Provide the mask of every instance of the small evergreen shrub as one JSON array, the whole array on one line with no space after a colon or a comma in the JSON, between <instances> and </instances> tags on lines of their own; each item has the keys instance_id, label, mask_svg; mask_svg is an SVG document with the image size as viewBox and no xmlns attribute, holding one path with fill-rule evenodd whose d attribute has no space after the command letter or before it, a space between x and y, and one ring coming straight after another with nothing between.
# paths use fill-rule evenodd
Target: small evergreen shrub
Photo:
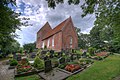
<instances>
[{"instance_id":1,"label":"small evergreen shrub","mask_svg":"<svg viewBox=\"0 0 120 80\"><path fill-rule=\"evenodd\" d=\"M40 69L44 68L44 61L37 56L36 55L33 66L38 69Z\"/></svg>"},{"instance_id":2,"label":"small evergreen shrub","mask_svg":"<svg viewBox=\"0 0 120 80\"><path fill-rule=\"evenodd\" d=\"M10 61L10 66L16 66L18 64L17 60L13 59L11 60Z\"/></svg>"}]
</instances>

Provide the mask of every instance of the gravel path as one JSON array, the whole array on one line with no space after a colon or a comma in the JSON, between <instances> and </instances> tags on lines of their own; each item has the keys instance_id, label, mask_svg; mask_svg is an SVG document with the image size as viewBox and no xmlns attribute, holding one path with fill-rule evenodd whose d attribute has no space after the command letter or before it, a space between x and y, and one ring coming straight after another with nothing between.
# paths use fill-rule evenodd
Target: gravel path
<instances>
[{"instance_id":1,"label":"gravel path","mask_svg":"<svg viewBox=\"0 0 120 80\"><path fill-rule=\"evenodd\" d=\"M9 65L6 65L6 62L8 61L0 61L0 80L14 80L14 69L8 69Z\"/></svg>"}]
</instances>

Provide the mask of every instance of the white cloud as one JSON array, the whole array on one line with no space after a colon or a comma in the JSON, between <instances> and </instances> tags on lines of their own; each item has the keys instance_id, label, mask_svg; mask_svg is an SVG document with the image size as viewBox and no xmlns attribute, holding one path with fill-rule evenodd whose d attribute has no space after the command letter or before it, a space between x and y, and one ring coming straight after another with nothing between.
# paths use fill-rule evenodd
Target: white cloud
<instances>
[{"instance_id":1,"label":"white cloud","mask_svg":"<svg viewBox=\"0 0 120 80\"><path fill-rule=\"evenodd\" d=\"M82 11L80 7L80 5L68 5L68 3L66 2L63 4L58 4L56 8L54 9L48 8L47 6L47 2L44 0L16 0L17 2L17 6L18 6L16 10L14 11L23 13L20 17L20 18L27 17L25 18L30 18L30 20L28 22L31 24L33 24L33 26L24 27L20 27L22 28L21 30L23 31L16 31L17 34L21 36L19 37L22 39L17 39L21 44L22 46L25 42L26 43L32 42L36 40L36 34L39 29L48 21L52 27L55 27L56 26L61 22L70 16L71 16L73 20L74 26L81 28L82 32L85 33L89 33L89 32L93 26L93 23L95 19L95 16L93 15L89 15L84 18L81 18ZM23 7L24 6L26 7Z\"/></svg>"}]
</instances>

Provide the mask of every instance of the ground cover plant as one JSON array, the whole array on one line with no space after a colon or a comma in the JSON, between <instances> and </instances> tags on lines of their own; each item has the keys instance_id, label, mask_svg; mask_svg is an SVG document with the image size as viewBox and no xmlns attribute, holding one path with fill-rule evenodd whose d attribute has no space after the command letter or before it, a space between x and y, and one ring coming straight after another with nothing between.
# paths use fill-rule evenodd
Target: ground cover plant
<instances>
[{"instance_id":1,"label":"ground cover plant","mask_svg":"<svg viewBox=\"0 0 120 80\"><path fill-rule=\"evenodd\" d=\"M78 80L111 80L115 77L119 75L120 75L120 56L116 55L110 55L109 57L104 60L100 61L95 61L93 65L92 66L81 73L79 73L68 78L67 80L75 80L73 79Z\"/></svg>"}]
</instances>

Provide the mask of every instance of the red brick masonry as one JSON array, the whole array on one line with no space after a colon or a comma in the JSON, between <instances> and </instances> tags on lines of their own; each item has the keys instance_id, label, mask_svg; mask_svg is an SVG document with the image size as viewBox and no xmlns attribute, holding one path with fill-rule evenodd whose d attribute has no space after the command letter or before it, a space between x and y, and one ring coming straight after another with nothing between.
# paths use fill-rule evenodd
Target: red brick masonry
<instances>
[{"instance_id":1,"label":"red brick masonry","mask_svg":"<svg viewBox=\"0 0 120 80\"><path fill-rule=\"evenodd\" d=\"M50 49L54 50L59 51L63 49L64 50L68 48L74 49L78 47L78 39L77 34L75 30L75 28L72 21L71 17L70 17L58 25L54 28L52 29L49 24L48 21L37 33L37 34L36 48L44 48L45 46L49 49Z\"/></svg>"}]
</instances>

